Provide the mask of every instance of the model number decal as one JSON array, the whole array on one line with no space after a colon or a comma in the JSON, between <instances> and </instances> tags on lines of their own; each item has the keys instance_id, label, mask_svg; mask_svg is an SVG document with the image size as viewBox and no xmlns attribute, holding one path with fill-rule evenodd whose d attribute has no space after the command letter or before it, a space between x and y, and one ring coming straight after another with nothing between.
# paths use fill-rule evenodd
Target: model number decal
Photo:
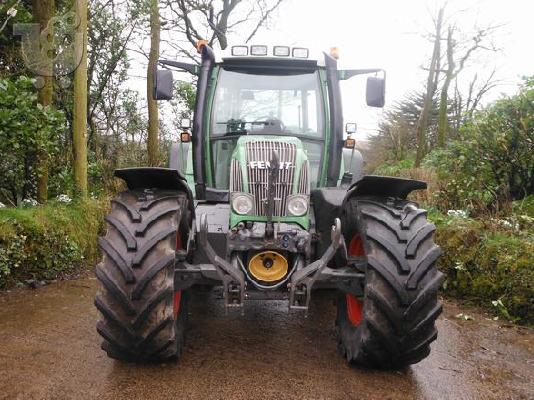
<instances>
[{"instance_id":1,"label":"model number decal","mask_svg":"<svg viewBox=\"0 0 534 400\"><path fill-rule=\"evenodd\" d=\"M268 161L251 161L248 166L252 169L270 169L270 162ZM282 170L287 170L293 167L293 163L291 162L280 162L279 169Z\"/></svg>"}]
</instances>

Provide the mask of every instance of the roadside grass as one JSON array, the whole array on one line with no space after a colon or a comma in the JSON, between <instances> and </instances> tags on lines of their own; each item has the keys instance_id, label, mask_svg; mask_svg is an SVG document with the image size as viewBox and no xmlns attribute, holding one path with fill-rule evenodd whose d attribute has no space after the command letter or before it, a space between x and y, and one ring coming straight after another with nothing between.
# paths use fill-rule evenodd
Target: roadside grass
<instances>
[{"instance_id":1,"label":"roadside grass","mask_svg":"<svg viewBox=\"0 0 534 400\"><path fill-rule=\"evenodd\" d=\"M0 209L0 288L5 288L31 280L46 280L55 279L63 274L72 273L82 266L94 264L98 257L97 236L103 228L103 222L107 201L101 200L87 200L85 201L74 201L69 204L52 201L42 206L23 208L6 208Z\"/></svg>"},{"instance_id":2,"label":"roadside grass","mask_svg":"<svg viewBox=\"0 0 534 400\"><path fill-rule=\"evenodd\" d=\"M436 240L443 252L438 265L440 270L446 274L446 280L443 286L444 293L453 297L467 300L487 309L491 309L503 318L532 326L534 322L534 217L523 213L527 210L513 206L520 211L506 218L471 219L444 215L435 211L429 212L429 218L437 225Z\"/></svg>"}]
</instances>

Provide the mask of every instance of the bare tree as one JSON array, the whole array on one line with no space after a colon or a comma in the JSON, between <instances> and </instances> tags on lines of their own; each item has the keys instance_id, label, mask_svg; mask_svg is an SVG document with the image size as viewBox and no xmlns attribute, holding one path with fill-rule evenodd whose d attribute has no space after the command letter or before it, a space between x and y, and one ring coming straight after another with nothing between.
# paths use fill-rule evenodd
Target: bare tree
<instances>
[{"instance_id":1,"label":"bare tree","mask_svg":"<svg viewBox=\"0 0 534 400\"><path fill-rule=\"evenodd\" d=\"M439 79L440 69L441 44L442 29L445 5L439 9L437 17L434 21L434 25L435 29L433 39L433 50L428 71L425 100L416 127L417 149L415 166L419 167L428 149L426 130L428 125L428 119L432 104L432 101L437 89L437 84Z\"/></svg>"},{"instance_id":2,"label":"bare tree","mask_svg":"<svg viewBox=\"0 0 534 400\"><path fill-rule=\"evenodd\" d=\"M492 69L494 70L489 74L487 78L480 82L482 83L478 85L478 74L475 75L469 86L468 95L465 105L465 117L470 118L478 107L482 99L488 92L494 88L499 85L500 81L495 79L496 69Z\"/></svg>"},{"instance_id":3,"label":"bare tree","mask_svg":"<svg viewBox=\"0 0 534 400\"><path fill-rule=\"evenodd\" d=\"M88 122L89 131L88 142L99 160L99 134L97 130L97 113L102 111L106 107L105 96L114 95L119 89L117 85L125 75L128 67L127 58L127 44L131 39L138 24L138 19L132 18L127 6L127 1L105 0L89 0L89 9L88 44L89 48L88 57ZM117 80L112 79L117 76L122 78Z\"/></svg>"},{"instance_id":4,"label":"bare tree","mask_svg":"<svg viewBox=\"0 0 534 400\"><path fill-rule=\"evenodd\" d=\"M440 104L438 134L438 147L444 147L447 136L448 126L448 92L451 83L465 67L466 63L473 55L478 50L485 50L496 51L494 46L486 43L497 27L493 26L477 30L473 37L466 42L468 43L462 43L456 40L454 36L457 31L454 25L448 27L446 52L447 62L447 69L444 71L445 77L440 94ZM457 53L462 53L458 58Z\"/></svg>"},{"instance_id":5,"label":"bare tree","mask_svg":"<svg viewBox=\"0 0 534 400\"><path fill-rule=\"evenodd\" d=\"M256 35L260 28L265 27L270 20L275 10L279 7L283 0L164 0L169 13L166 19L165 29L169 30L185 40L174 40L168 44L182 55L196 61L198 57L194 51L199 40L207 40L210 46L218 45L223 50L228 47L228 37L230 33L234 32L238 29L249 32L245 35L247 43Z\"/></svg>"}]
</instances>

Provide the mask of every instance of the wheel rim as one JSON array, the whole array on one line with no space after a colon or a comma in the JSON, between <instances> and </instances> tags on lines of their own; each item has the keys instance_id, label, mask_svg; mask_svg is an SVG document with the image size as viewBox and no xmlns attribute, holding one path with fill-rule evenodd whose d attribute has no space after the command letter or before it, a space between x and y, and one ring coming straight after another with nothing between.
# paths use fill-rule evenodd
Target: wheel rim
<instances>
[{"instance_id":1,"label":"wheel rim","mask_svg":"<svg viewBox=\"0 0 534 400\"><path fill-rule=\"evenodd\" d=\"M347 316L350 322L355 326L359 326L362 320L363 316L363 305L361 301L357 297L352 294L346 294Z\"/></svg>"},{"instance_id":2,"label":"wheel rim","mask_svg":"<svg viewBox=\"0 0 534 400\"><path fill-rule=\"evenodd\" d=\"M363 303L355 295L351 294L346 294L347 317L351 323L355 326L359 326L362 320L363 316ZM365 252L361 235L356 233L352 238L349 244L347 251L349 256L356 257L360 257L365 256Z\"/></svg>"},{"instance_id":3,"label":"wheel rim","mask_svg":"<svg viewBox=\"0 0 534 400\"><path fill-rule=\"evenodd\" d=\"M364 256L365 252L362 239L360 234L355 234L352 238L349 244L348 250L347 251L349 256L358 257Z\"/></svg>"}]
</instances>

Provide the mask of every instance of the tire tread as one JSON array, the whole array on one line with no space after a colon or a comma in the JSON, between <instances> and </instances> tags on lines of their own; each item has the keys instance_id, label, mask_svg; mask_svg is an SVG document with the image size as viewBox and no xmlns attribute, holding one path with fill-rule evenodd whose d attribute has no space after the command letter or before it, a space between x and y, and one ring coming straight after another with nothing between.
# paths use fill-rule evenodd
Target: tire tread
<instances>
[{"instance_id":1,"label":"tire tread","mask_svg":"<svg viewBox=\"0 0 534 400\"><path fill-rule=\"evenodd\" d=\"M436 262L442 252L432 241L436 227L426 219L427 213L411 201L373 198L359 198L346 201L344 213L345 223L352 224L352 229L345 227L345 232L359 232L364 239L368 262L365 287L363 317L362 322L356 328L348 319L344 294L339 295L337 323L340 351L351 363L381 368L400 368L419 361L430 353L430 344L437 336L435 322L442 311L442 306L436 296L445 277L437 270Z\"/></svg>"}]
</instances>

